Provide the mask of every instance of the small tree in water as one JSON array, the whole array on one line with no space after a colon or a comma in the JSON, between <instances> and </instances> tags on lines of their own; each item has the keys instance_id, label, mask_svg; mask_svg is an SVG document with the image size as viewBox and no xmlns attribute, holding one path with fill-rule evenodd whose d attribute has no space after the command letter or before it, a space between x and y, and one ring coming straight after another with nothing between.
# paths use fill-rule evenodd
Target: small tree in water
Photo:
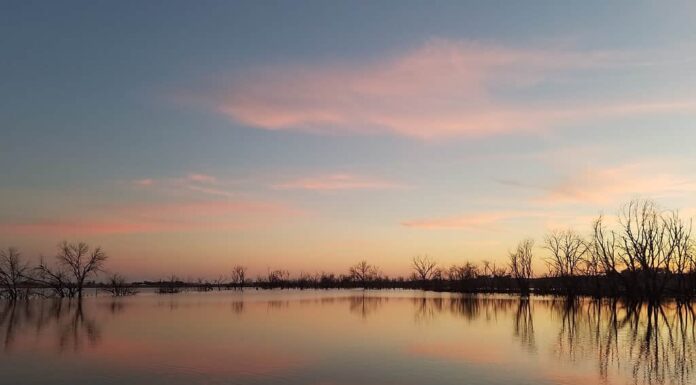
<instances>
[{"instance_id":1,"label":"small tree in water","mask_svg":"<svg viewBox=\"0 0 696 385\"><path fill-rule=\"evenodd\" d=\"M29 269L28 264L22 261L20 253L17 249L11 247L0 251L0 296L5 295L12 301L14 301L26 295L26 291L23 292L20 287L21 282L29 278Z\"/></svg>"}]
</instances>

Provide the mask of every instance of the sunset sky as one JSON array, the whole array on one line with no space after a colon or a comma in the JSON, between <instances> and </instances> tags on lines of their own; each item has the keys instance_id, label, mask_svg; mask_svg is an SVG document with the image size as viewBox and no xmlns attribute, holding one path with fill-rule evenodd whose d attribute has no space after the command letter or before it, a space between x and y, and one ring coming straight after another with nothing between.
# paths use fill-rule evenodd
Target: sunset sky
<instances>
[{"instance_id":1,"label":"sunset sky","mask_svg":"<svg viewBox=\"0 0 696 385\"><path fill-rule=\"evenodd\" d=\"M2 1L0 9L0 247L17 246L26 257L52 256L59 240L82 240L104 247L111 259L107 267L132 279L153 279L174 273L183 277L211 277L226 273L237 263L248 265L253 276L270 268L285 268L292 272L345 271L350 264L366 258L390 275L407 274L411 256L428 253L444 264L487 259L503 264L508 251L522 238L534 237L539 245L546 231L570 226L585 234L598 213L614 215L622 203L634 197L648 197L687 216L696 214L696 6L695 2L579 1L572 2L324 1L87 1Z\"/></svg>"}]
</instances>

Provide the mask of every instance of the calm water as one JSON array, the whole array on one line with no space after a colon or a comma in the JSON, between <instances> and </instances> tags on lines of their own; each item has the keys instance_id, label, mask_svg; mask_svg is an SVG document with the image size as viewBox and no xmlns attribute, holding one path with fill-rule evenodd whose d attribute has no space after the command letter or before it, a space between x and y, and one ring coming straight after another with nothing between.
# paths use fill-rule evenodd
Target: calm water
<instances>
[{"instance_id":1,"label":"calm water","mask_svg":"<svg viewBox=\"0 0 696 385\"><path fill-rule=\"evenodd\" d=\"M586 300L571 302L549 298L525 300L504 296L472 296L404 291L246 291L242 292L183 293L176 295L140 294L133 298L113 299L108 297L86 298L81 306L68 302L37 300L13 306L0 302L0 384L376 384L592 384L601 382L612 384L695 384L696 338L693 307L680 307L670 302L659 308Z\"/></svg>"}]
</instances>

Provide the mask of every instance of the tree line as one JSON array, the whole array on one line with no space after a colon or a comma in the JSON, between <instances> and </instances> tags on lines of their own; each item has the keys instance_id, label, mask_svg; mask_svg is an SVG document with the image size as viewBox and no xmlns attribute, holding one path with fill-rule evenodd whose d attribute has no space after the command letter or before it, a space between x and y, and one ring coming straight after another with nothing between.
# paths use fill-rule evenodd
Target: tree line
<instances>
[{"instance_id":1,"label":"tree line","mask_svg":"<svg viewBox=\"0 0 696 385\"><path fill-rule=\"evenodd\" d=\"M597 297L629 297L639 299L656 299L666 296L689 299L696 294L696 256L690 220L682 219L677 211L664 210L651 200L633 200L623 206L611 225L602 214L592 222L591 230L586 236L573 229L559 229L548 232L538 247L533 239L524 239L508 254L506 265L485 261L478 264L469 261L444 267L427 254L411 258L412 275L405 277L389 277L377 266L364 259L349 267L345 273L302 273L294 277L285 269L269 269L266 274L250 278L244 265L234 266L229 274L213 279L183 280L174 275L162 280L127 283L123 276L113 274L101 287L115 296L135 294L135 287L156 287L158 292L171 294L190 289L205 291L252 287L265 289L280 288L364 288L368 289L397 288L468 292L517 292L524 296L533 292L541 294L590 295ZM62 242L52 265L42 261L34 268L23 262L17 249L9 248L0 253L0 295L14 300L26 297L30 286L45 288L52 296L81 298L86 280L102 272L107 258L101 248L90 249L87 244ZM534 273L535 251L542 249L546 252L541 259L547 271Z\"/></svg>"}]
</instances>

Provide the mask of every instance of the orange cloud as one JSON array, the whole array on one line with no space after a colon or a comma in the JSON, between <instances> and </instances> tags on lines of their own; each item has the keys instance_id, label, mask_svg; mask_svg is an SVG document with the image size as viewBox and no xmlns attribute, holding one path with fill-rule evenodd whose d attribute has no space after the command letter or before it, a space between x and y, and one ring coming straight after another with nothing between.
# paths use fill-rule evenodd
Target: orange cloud
<instances>
[{"instance_id":1,"label":"orange cloud","mask_svg":"<svg viewBox=\"0 0 696 385\"><path fill-rule=\"evenodd\" d=\"M390 133L412 137L428 138L538 132L555 123L605 117L674 112L696 113L696 100L652 100L596 103L588 105L530 104L505 100L498 95L500 90L513 91L550 79L562 72L619 65L631 62L620 55L607 53L513 49L467 42L433 40L419 48L387 59L365 64L273 68L254 72L235 82L233 87L214 98L215 109L235 120L250 126L271 130L301 130L322 133Z\"/></svg>"},{"instance_id":2,"label":"orange cloud","mask_svg":"<svg viewBox=\"0 0 696 385\"><path fill-rule=\"evenodd\" d=\"M581 202L586 203L611 203L636 196L647 196L658 198L667 195L683 194L696 192L696 181L665 171L674 169L670 166L662 165L660 167L641 164L630 164L615 167L586 169L576 173L550 188L548 193L542 200L548 203Z\"/></svg>"},{"instance_id":3,"label":"orange cloud","mask_svg":"<svg viewBox=\"0 0 696 385\"><path fill-rule=\"evenodd\" d=\"M306 178L302 178L273 185L273 189L288 190L313 190L318 191L341 190L371 190L390 189L402 187L401 185L390 181L348 174L333 174L329 175Z\"/></svg>"}]
</instances>

